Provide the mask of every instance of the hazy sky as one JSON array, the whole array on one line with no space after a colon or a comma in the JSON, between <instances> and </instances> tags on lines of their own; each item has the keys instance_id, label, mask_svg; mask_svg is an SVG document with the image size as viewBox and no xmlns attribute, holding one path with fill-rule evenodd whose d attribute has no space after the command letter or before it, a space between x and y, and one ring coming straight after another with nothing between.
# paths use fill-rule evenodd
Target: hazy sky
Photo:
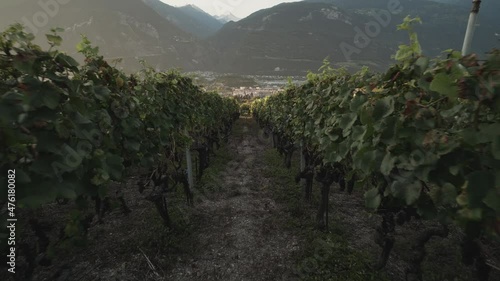
<instances>
[{"instance_id":1,"label":"hazy sky","mask_svg":"<svg viewBox=\"0 0 500 281\"><path fill-rule=\"evenodd\" d=\"M229 12L240 18L243 18L258 10L271 7L276 5L280 3L289 2L296 2L300 0L289 0L285 1L273 0L161 0L164 2L171 5L176 6L181 6L189 4L194 4L208 13L213 15L228 14Z\"/></svg>"}]
</instances>

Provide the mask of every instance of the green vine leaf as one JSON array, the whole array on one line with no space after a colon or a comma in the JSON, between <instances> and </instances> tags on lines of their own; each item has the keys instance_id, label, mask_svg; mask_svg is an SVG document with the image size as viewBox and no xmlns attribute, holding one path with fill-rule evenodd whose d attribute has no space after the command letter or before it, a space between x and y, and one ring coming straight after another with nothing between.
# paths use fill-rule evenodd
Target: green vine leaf
<instances>
[{"instance_id":1,"label":"green vine leaf","mask_svg":"<svg viewBox=\"0 0 500 281\"><path fill-rule=\"evenodd\" d=\"M371 189L364 194L365 202L366 207L370 209L377 210L381 203L381 196L377 188L373 188L375 189Z\"/></svg>"},{"instance_id":2,"label":"green vine leaf","mask_svg":"<svg viewBox=\"0 0 500 281\"><path fill-rule=\"evenodd\" d=\"M448 75L443 73L438 73L434 78L430 85L430 90L437 92L442 95L446 96L453 100L457 98L458 96L458 88L454 83L454 82Z\"/></svg>"}]
</instances>

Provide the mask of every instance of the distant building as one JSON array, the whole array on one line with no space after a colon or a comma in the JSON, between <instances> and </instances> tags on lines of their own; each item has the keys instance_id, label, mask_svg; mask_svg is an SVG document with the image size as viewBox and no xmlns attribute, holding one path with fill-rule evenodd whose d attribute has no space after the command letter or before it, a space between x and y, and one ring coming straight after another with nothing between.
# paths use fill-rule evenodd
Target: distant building
<instances>
[{"instance_id":1,"label":"distant building","mask_svg":"<svg viewBox=\"0 0 500 281\"><path fill-rule=\"evenodd\" d=\"M265 88L257 87L246 87L234 88L233 87L232 96L239 97L246 97L244 96L253 97L263 97L271 95L277 93L281 89L275 86L273 87L263 87Z\"/></svg>"}]
</instances>

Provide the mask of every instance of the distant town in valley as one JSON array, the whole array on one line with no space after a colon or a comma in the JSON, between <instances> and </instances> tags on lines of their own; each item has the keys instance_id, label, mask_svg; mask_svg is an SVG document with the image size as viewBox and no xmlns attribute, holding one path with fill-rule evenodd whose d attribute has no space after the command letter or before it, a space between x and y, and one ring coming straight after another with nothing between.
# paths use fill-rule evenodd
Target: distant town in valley
<instances>
[{"instance_id":1,"label":"distant town in valley","mask_svg":"<svg viewBox=\"0 0 500 281\"><path fill-rule=\"evenodd\" d=\"M277 93L286 88L289 83L296 85L298 85L306 81L306 77L300 76L288 76L256 75L244 75L228 73L229 74L222 74L214 72L203 72L199 71L189 73L196 83L209 91L216 91L224 96L230 96L252 98L265 97Z\"/></svg>"}]
</instances>

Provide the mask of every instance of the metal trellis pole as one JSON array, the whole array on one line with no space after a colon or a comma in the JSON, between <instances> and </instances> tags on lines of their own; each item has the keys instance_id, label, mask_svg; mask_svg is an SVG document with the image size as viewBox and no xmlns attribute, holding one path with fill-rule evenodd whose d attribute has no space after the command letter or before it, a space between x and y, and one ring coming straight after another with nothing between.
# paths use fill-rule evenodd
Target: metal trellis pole
<instances>
[{"instance_id":1,"label":"metal trellis pole","mask_svg":"<svg viewBox=\"0 0 500 281\"><path fill-rule=\"evenodd\" d=\"M464 56L468 54L469 54L471 47L475 29L476 27L477 18L480 8L481 0L473 0L473 7L470 14L467 28L466 32L462 49L462 55Z\"/></svg>"}]
</instances>

